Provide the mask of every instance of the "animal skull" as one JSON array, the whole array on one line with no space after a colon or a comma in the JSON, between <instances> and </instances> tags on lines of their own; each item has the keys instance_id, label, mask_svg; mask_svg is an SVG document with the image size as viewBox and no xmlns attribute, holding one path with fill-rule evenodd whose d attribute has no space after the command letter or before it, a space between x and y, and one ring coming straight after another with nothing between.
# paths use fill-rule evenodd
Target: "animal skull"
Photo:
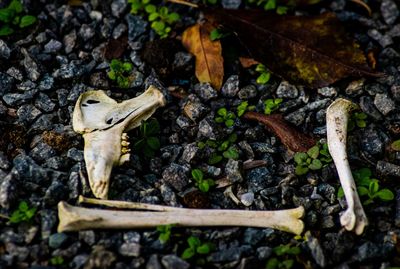
<instances>
[{"instance_id":1,"label":"animal skull","mask_svg":"<svg viewBox=\"0 0 400 269\"><path fill-rule=\"evenodd\" d=\"M112 169L115 165L120 165L129 160L130 153L128 138L126 132L139 126L143 120L147 119L154 113L157 108L165 105L165 99L161 91L151 85L144 93L137 97L119 103L106 95L104 91L89 91L82 94L79 98L75 106L73 114L73 130L83 135L85 144L84 149L84 155L90 186L95 197L103 199L107 198L109 186L109 180Z\"/></svg>"}]
</instances>

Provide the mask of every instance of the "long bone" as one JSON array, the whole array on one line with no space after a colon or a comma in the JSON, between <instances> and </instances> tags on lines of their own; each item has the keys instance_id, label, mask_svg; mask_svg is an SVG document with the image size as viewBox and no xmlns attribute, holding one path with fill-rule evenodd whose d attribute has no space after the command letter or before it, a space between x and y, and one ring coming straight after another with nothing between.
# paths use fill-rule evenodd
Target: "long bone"
<instances>
[{"instance_id":1,"label":"long bone","mask_svg":"<svg viewBox=\"0 0 400 269\"><path fill-rule=\"evenodd\" d=\"M118 201L99 200L84 198L80 198L81 202L111 206L121 208L130 208L152 210L156 210L151 212L147 211L130 211L95 209L72 206L63 201L58 204L59 225L58 232L71 231L77 231L87 229L122 229L145 228L155 227L161 225L173 224L179 226L229 226L268 227L296 234L301 234L304 228L304 222L300 219L304 214L304 209L302 206L292 209L269 211L229 210L201 209L191 209L152 205L147 204Z\"/></svg>"},{"instance_id":2,"label":"long bone","mask_svg":"<svg viewBox=\"0 0 400 269\"><path fill-rule=\"evenodd\" d=\"M345 227L346 230L353 231L358 235L362 234L365 228L368 224L367 218L359 198L348 160L346 149L347 133L347 125L350 111L356 107L356 105L349 101L344 99L337 99L329 106L326 113L327 131L327 141L329 150L335 164L344 193L348 207L343 213L340 218L341 225Z\"/></svg>"},{"instance_id":3,"label":"long bone","mask_svg":"<svg viewBox=\"0 0 400 269\"><path fill-rule=\"evenodd\" d=\"M75 106L73 114L73 129L77 132L82 134L85 142L84 151L84 155L90 186L94 195L98 198L106 199L108 193L110 176L113 166L120 165L129 160L130 153L128 138L126 132L139 126L143 120L148 119L155 111L159 107L165 105L165 100L163 95L155 86L150 86L144 93L137 97L119 103L109 97L102 91L89 91L82 94L79 98Z\"/></svg>"}]
</instances>

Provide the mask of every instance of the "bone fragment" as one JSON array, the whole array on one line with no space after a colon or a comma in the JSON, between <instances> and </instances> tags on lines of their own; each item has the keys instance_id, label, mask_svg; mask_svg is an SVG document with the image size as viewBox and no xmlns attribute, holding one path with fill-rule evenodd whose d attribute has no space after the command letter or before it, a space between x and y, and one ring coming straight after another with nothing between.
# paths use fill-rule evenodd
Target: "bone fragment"
<instances>
[{"instance_id":1,"label":"bone fragment","mask_svg":"<svg viewBox=\"0 0 400 269\"><path fill-rule=\"evenodd\" d=\"M163 210L154 212L144 211L130 211L94 209L72 206L63 201L58 204L59 225L58 232L73 231L77 231L87 229L124 229L147 228L155 227L161 225L173 224L179 226L229 226L268 227L296 234L301 234L304 228L304 222L300 219L304 214L304 207L300 207L292 209L269 211L229 210L200 209L173 208L165 206L155 207L152 204L150 210ZM149 205L134 203L134 206L127 206L128 202L116 201L99 200L96 204L115 206L120 203L117 207L123 207L149 209ZM92 204L94 199L84 201Z\"/></svg>"},{"instance_id":2,"label":"bone fragment","mask_svg":"<svg viewBox=\"0 0 400 269\"><path fill-rule=\"evenodd\" d=\"M345 211L340 217L340 221L346 230L353 231L358 235L362 234L365 228L368 224L367 218L359 198L348 160L346 149L347 131L347 127L350 111L356 107L356 105L349 101L344 99L337 99L328 107L326 115L327 129L327 137L328 147L335 164L344 193L348 208Z\"/></svg>"},{"instance_id":3,"label":"bone fragment","mask_svg":"<svg viewBox=\"0 0 400 269\"><path fill-rule=\"evenodd\" d=\"M113 167L124 163L129 160L130 152L128 138L126 132L140 125L142 121L148 119L155 111L159 107L163 106L166 103L163 95L155 86L150 86L144 93L137 97L119 103L109 97L102 91L89 91L82 94L79 98L75 106L73 114L73 129L77 132L82 134L85 142L84 151L84 155L90 186L94 195L99 198L106 199L108 194L110 176Z\"/></svg>"}]
</instances>

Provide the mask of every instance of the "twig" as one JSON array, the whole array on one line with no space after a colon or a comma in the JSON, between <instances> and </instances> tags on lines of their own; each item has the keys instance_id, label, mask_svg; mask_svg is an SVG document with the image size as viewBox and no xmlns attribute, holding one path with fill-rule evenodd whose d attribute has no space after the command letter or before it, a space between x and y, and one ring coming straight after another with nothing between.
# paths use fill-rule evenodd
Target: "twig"
<instances>
[{"instance_id":1,"label":"twig","mask_svg":"<svg viewBox=\"0 0 400 269\"><path fill-rule=\"evenodd\" d=\"M167 0L167 2L168 2L184 5L189 6L195 8L199 8L199 5L183 0Z\"/></svg>"}]
</instances>

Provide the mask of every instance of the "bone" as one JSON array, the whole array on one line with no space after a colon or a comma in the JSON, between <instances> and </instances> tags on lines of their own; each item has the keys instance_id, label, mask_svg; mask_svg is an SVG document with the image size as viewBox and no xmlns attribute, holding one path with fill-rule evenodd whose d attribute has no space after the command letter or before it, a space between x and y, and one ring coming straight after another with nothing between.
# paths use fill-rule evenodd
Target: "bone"
<instances>
[{"instance_id":1,"label":"bone","mask_svg":"<svg viewBox=\"0 0 400 269\"><path fill-rule=\"evenodd\" d=\"M177 226L238 226L272 228L295 234L301 234L304 228L304 224L301 219L304 215L304 207L300 207L292 209L269 211L229 210L201 209L188 209L128 202L100 200L85 198L80 198L81 202L123 208L130 208L152 210L156 212L142 211L128 211L85 208L70 205L63 201L58 203L58 209L59 221L58 232L75 231L90 229L124 229L147 228L155 227L161 225L173 224Z\"/></svg>"},{"instance_id":2,"label":"bone","mask_svg":"<svg viewBox=\"0 0 400 269\"><path fill-rule=\"evenodd\" d=\"M75 106L73 114L73 129L77 132L82 134L85 142L84 151L84 157L90 186L95 197L105 199L108 197L109 182L113 166L120 165L129 160L130 155L128 136L125 132L137 127L152 115L158 107L164 106L165 102L163 94L154 86L150 86L144 93L137 97L119 103L109 97L102 91L90 91L82 94L79 98Z\"/></svg>"},{"instance_id":3,"label":"bone","mask_svg":"<svg viewBox=\"0 0 400 269\"><path fill-rule=\"evenodd\" d=\"M348 231L354 231L357 235L361 235L368 224L367 218L359 198L348 160L346 149L347 133L347 127L350 111L356 107L356 105L349 101L344 99L337 99L328 107L326 115L327 129L327 137L328 147L335 164L344 193L348 208L343 213L340 218L341 225Z\"/></svg>"}]
</instances>

